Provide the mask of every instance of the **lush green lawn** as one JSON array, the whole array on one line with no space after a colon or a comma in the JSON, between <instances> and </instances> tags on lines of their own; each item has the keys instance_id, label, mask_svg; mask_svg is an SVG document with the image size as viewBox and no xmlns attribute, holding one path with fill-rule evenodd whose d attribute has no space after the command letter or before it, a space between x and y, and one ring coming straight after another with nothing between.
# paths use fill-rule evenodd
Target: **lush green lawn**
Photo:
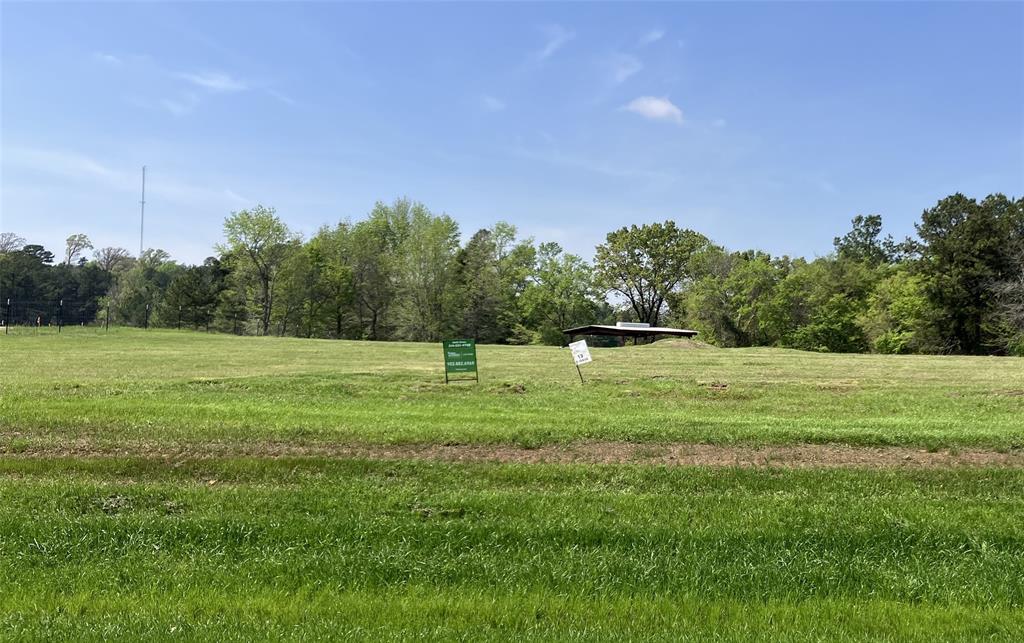
<instances>
[{"instance_id":1,"label":"lush green lawn","mask_svg":"<svg viewBox=\"0 0 1024 643\"><path fill-rule=\"evenodd\" d=\"M481 383L444 385L440 345L233 337L169 331L88 331L0 336L0 433L7 449L72 440L121 445L136 442L179 444L273 440L313 443L474 442L533 444L585 440L781 443L808 442L966 446L1007 449L1024 447L1024 361L1011 358L832 355L773 349L718 350L681 348L678 344L592 350L595 362L583 368L587 383L581 386L567 351L555 347L480 346Z\"/></svg>"},{"instance_id":2,"label":"lush green lawn","mask_svg":"<svg viewBox=\"0 0 1024 643\"><path fill-rule=\"evenodd\" d=\"M444 386L440 346L247 338L161 331L78 332L0 337L0 632L3 638L251 640L261 638L437 639L892 640L1024 640L1024 468L792 470L604 465L501 464L301 457L232 457L246 445L502 443L530 446L581 440L684 441L760 444L823 442L1016 449L1024 445L1024 362L1012 359L817 355L783 350L717 350L672 344L597 350L581 387L567 351L540 347L480 347L481 383Z\"/></svg>"},{"instance_id":3,"label":"lush green lawn","mask_svg":"<svg viewBox=\"0 0 1024 643\"><path fill-rule=\"evenodd\" d=\"M135 459L52 460L6 459L0 465L0 628L9 636L200 636L210 639L319 636L508 638L730 638L749 639L865 637L934 639L990 636L1019 641L1024 629L1024 472L1016 469L900 472L725 470L628 466L560 466L341 461L307 459L158 462Z\"/></svg>"}]
</instances>

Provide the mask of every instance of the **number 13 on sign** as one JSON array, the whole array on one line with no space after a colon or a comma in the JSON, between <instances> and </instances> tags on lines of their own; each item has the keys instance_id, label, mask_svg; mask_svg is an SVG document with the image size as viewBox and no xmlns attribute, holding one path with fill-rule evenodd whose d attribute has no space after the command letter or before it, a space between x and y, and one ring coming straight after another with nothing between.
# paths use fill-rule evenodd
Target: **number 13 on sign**
<instances>
[{"instance_id":1,"label":"number 13 on sign","mask_svg":"<svg viewBox=\"0 0 1024 643\"><path fill-rule=\"evenodd\" d=\"M582 384L583 380L582 373L579 368L582 364L590 363L592 360L588 347L585 340L581 340L579 341L573 342L568 345L573 357L574 363L575 364Z\"/></svg>"}]
</instances>

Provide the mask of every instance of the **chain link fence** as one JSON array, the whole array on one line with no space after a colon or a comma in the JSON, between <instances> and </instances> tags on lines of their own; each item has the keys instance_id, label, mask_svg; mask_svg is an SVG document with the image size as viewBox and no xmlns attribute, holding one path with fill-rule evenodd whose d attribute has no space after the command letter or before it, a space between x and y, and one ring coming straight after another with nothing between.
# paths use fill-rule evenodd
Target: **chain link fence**
<instances>
[{"instance_id":1,"label":"chain link fence","mask_svg":"<svg viewBox=\"0 0 1024 643\"><path fill-rule=\"evenodd\" d=\"M209 330L209 325L196 325L193 312L180 307L177 311L165 311L162 317L155 317L152 304L143 304L129 317L126 311L118 311L110 305L93 299L82 301L67 299L23 301L10 298L0 298L0 331L4 334L31 332L36 333L48 332L60 333L66 330L87 328L103 332L112 327L133 327L148 328L152 326Z\"/></svg>"},{"instance_id":2,"label":"chain link fence","mask_svg":"<svg viewBox=\"0 0 1024 643\"><path fill-rule=\"evenodd\" d=\"M68 327L102 327L104 321L100 315L95 299L83 302L62 299L41 301L19 301L4 297L0 302L0 321L6 334L16 330L33 329L37 331L48 330L59 332Z\"/></svg>"}]
</instances>

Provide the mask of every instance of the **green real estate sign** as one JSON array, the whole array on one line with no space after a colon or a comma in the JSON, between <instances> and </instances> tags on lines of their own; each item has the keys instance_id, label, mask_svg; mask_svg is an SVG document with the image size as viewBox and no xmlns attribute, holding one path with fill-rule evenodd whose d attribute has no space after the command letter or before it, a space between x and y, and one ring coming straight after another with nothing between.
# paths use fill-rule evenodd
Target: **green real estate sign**
<instances>
[{"instance_id":1,"label":"green real estate sign","mask_svg":"<svg viewBox=\"0 0 1024 643\"><path fill-rule=\"evenodd\" d=\"M476 381L479 381L475 341L470 339L443 340L443 345L445 368L445 381L449 382L451 374L464 373L474 373Z\"/></svg>"}]
</instances>

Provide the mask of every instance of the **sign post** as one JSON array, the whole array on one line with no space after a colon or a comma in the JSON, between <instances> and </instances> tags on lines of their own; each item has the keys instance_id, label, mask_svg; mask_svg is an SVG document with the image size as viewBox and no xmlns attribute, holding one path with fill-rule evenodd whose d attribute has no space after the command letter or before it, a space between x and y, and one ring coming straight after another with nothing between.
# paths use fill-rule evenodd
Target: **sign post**
<instances>
[{"instance_id":1,"label":"sign post","mask_svg":"<svg viewBox=\"0 0 1024 643\"><path fill-rule=\"evenodd\" d=\"M445 370L445 383L452 381L469 381L468 378L452 379L450 374L467 373L472 373L475 381L479 383L479 376L477 366L477 360L475 340L470 339L443 340L443 347Z\"/></svg>"},{"instance_id":2,"label":"sign post","mask_svg":"<svg viewBox=\"0 0 1024 643\"><path fill-rule=\"evenodd\" d=\"M592 359L587 345L585 340L582 340L570 343L568 346L571 352L582 384L584 382L580 368L580 365L592 362Z\"/></svg>"}]
</instances>

